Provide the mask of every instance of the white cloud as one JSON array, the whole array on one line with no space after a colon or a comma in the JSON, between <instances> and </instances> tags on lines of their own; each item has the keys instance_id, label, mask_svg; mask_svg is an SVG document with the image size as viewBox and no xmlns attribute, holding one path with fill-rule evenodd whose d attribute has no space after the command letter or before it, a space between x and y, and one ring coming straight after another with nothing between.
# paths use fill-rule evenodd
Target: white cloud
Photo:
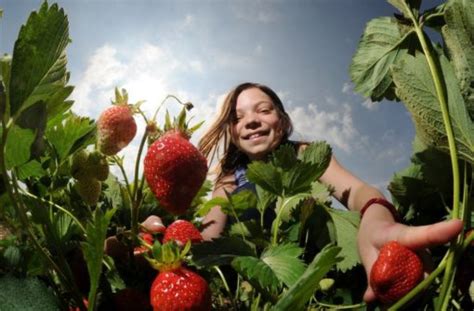
<instances>
[{"instance_id":1,"label":"white cloud","mask_svg":"<svg viewBox=\"0 0 474 311\"><path fill-rule=\"evenodd\" d=\"M293 121L296 139L302 139L311 141L320 140L325 140L332 145L337 147L349 153L354 147L352 143L359 138L359 134L353 125L351 111L351 107L347 104L343 104L341 111L327 111L321 110L316 104L312 103L305 107L296 107L288 112Z\"/></svg>"},{"instance_id":2,"label":"white cloud","mask_svg":"<svg viewBox=\"0 0 474 311\"><path fill-rule=\"evenodd\" d=\"M360 104L364 107L371 111L377 110L379 105L379 102L374 102L369 98L368 98Z\"/></svg>"},{"instance_id":3,"label":"white cloud","mask_svg":"<svg viewBox=\"0 0 474 311\"><path fill-rule=\"evenodd\" d=\"M125 88L129 94L129 102L134 103L140 100L146 100L141 106L142 110L149 119L153 116L157 108L167 95L172 94L176 96L183 102L192 101L198 107L188 114L194 117L195 123L206 119L215 112L217 97L200 98L192 97L186 90L187 85L182 83L181 77L185 74L202 72L204 65L196 60L180 59L164 47L146 43L126 53L117 47L105 45L97 49L88 62L87 68L80 77L72 97L76 101L72 110L80 115L97 119L102 111L109 107L114 95L114 87ZM135 118L137 122L138 132L134 140L120 154L125 156L124 165L130 178L134 169L134 163L138 148L145 126L145 122L141 115L137 114ZM174 99L169 98L161 110L157 120L159 124L163 123L165 111L169 109L171 116L176 116L181 109ZM194 137L192 141L197 142L198 134L203 132L204 127Z\"/></svg>"},{"instance_id":4,"label":"white cloud","mask_svg":"<svg viewBox=\"0 0 474 311\"><path fill-rule=\"evenodd\" d=\"M271 1L245 1L245 5L241 5L241 3L232 7L233 11L236 18L246 21L255 22L266 24L272 23L277 21L280 17L279 13L272 5Z\"/></svg>"},{"instance_id":5,"label":"white cloud","mask_svg":"<svg viewBox=\"0 0 474 311\"><path fill-rule=\"evenodd\" d=\"M342 89L342 93L345 94L353 94L353 87L352 83L346 82L343 85Z\"/></svg>"}]
</instances>

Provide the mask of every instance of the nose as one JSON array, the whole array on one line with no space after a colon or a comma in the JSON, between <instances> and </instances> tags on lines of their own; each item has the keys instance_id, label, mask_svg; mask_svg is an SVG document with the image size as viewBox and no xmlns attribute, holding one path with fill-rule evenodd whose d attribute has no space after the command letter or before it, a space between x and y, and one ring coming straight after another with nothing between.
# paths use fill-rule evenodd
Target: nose
<instances>
[{"instance_id":1,"label":"nose","mask_svg":"<svg viewBox=\"0 0 474 311\"><path fill-rule=\"evenodd\" d=\"M259 127L260 125L260 121L257 114L255 113L250 113L252 114L248 114L245 118L245 121L244 126L247 128L253 129Z\"/></svg>"}]
</instances>

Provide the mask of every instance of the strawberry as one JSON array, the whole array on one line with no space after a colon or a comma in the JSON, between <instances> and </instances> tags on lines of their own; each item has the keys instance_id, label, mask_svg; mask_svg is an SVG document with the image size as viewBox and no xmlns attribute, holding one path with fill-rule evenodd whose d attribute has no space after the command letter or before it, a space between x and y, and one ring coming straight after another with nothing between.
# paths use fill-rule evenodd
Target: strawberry
<instances>
[{"instance_id":1,"label":"strawberry","mask_svg":"<svg viewBox=\"0 0 474 311\"><path fill-rule=\"evenodd\" d=\"M161 271L154 280L150 292L150 301L155 311L182 311L189 310L200 311L211 310L211 295L209 287L205 279L198 274L181 266L175 269Z\"/></svg>"},{"instance_id":2,"label":"strawberry","mask_svg":"<svg viewBox=\"0 0 474 311\"><path fill-rule=\"evenodd\" d=\"M377 297L382 303L389 304L394 303L405 295L421 281L423 276L423 264L420 258L416 253L395 241L390 241L381 248L379 255L372 268L370 275L370 285L374 291Z\"/></svg>"},{"instance_id":3,"label":"strawberry","mask_svg":"<svg viewBox=\"0 0 474 311\"><path fill-rule=\"evenodd\" d=\"M77 192L84 201L86 203L89 205L95 205L98 201L100 197L101 191L101 182L94 178L84 179L78 180L74 186Z\"/></svg>"},{"instance_id":4,"label":"strawberry","mask_svg":"<svg viewBox=\"0 0 474 311\"><path fill-rule=\"evenodd\" d=\"M105 181L107 178L109 174L109 166L106 157L102 154L99 152L95 151L91 153L90 153L88 158L87 161L87 168L94 177L100 181Z\"/></svg>"},{"instance_id":5,"label":"strawberry","mask_svg":"<svg viewBox=\"0 0 474 311\"><path fill-rule=\"evenodd\" d=\"M149 147L144 160L144 172L146 180L150 188L159 202L161 206L171 213L177 215L185 213L190 206L194 198L205 180L208 168L206 159L199 151L196 147L189 142L189 138L182 130L174 129L166 132Z\"/></svg>"},{"instance_id":6,"label":"strawberry","mask_svg":"<svg viewBox=\"0 0 474 311\"><path fill-rule=\"evenodd\" d=\"M177 220L168 226L165 232L163 239L163 243L173 240L179 245L182 246L186 244L190 240L192 243L201 242L203 239L199 231L191 222L184 220Z\"/></svg>"},{"instance_id":7,"label":"strawberry","mask_svg":"<svg viewBox=\"0 0 474 311\"><path fill-rule=\"evenodd\" d=\"M88 165L89 152L87 150L83 149L75 153L73 157L72 158L71 170L71 174L75 179L80 180L86 179L94 177L90 170L87 169Z\"/></svg>"},{"instance_id":8,"label":"strawberry","mask_svg":"<svg viewBox=\"0 0 474 311\"><path fill-rule=\"evenodd\" d=\"M97 122L98 136L98 147L101 152L106 155L115 155L122 149L128 145L135 136L137 130L137 126L133 116L132 106L127 103L128 99L128 95L124 89L121 94L121 92L116 89L116 100L113 105L102 112Z\"/></svg>"}]
</instances>

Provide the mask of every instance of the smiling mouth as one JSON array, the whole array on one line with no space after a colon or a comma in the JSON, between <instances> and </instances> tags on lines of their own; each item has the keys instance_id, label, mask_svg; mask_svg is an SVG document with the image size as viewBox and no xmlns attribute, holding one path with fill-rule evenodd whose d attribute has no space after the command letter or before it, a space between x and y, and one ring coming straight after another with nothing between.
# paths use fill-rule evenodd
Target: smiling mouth
<instances>
[{"instance_id":1,"label":"smiling mouth","mask_svg":"<svg viewBox=\"0 0 474 311\"><path fill-rule=\"evenodd\" d=\"M263 136L267 136L269 134L266 132L258 132L256 133L255 133L244 136L244 139L248 140L252 140L257 139Z\"/></svg>"}]
</instances>

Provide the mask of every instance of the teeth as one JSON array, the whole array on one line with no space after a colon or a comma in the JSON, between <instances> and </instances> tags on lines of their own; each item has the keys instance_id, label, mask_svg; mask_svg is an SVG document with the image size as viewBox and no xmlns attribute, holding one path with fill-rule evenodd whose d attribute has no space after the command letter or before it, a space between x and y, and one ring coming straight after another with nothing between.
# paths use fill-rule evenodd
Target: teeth
<instances>
[{"instance_id":1,"label":"teeth","mask_svg":"<svg viewBox=\"0 0 474 311\"><path fill-rule=\"evenodd\" d=\"M258 134L254 134L249 137L249 139L251 139L256 138L261 136L261 135L257 133Z\"/></svg>"}]
</instances>

